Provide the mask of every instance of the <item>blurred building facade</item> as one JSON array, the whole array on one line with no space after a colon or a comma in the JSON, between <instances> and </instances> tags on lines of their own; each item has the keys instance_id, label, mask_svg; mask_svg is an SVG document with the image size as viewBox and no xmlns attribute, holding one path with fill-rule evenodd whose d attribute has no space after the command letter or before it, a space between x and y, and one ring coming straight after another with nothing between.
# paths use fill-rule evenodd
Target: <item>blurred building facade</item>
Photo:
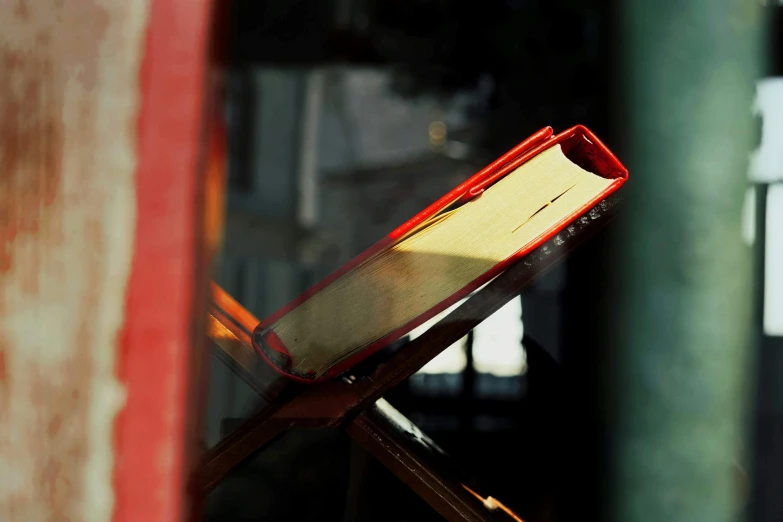
<instances>
[{"instance_id":1,"label":"blurred building facade","mask_svg":"<svg viewBox=\"0 0 783 522\"><path fill-rule=\"evenodd\" d=\"M230 76L227 112L230 144L229 183L225 236L217 282L260 319L268 315L474 173L485 158L471 150L470 144L449 140L448 131L469 126L468 109L480 102L478 93L468 93L445 100L424 96L411 100L396 96L391 90L392 73L386 69L365 67L289 68L256 67ZM221 364L213 364L208 437L210 446L220 439L221 418L248 416L257 400L254 393ZM524 365L519 302L498 315L513 326L507 332L516 339L498 350L486 349L477 361L501 376L518 375ZM413 382L414 386L443 391L460 384L460 374L465 368L465 342L458 343L424 371L437 376ZM494 324L482 335L491 341L503 336L503 325Z\"/></svg>"},{"instance_id":2,"label":"blurred building facade","mask_svg":"<svg viewBox=\"0 0 783 522\"><path fill-rule=\"evenodd\" d=\"M602 87L608 77L593 70L606 48L599 8L571 2L554 9L529 2L490 1L479 9L453 2L400 1L236 1L234 58L227 88L230 154L227 222L218 282L259 318L263 318L539 128L550 124L558 131L576 123L587 123L604 138ZM570 333L562 328L569 298L573 302L577 326L591 325L592 316L585 313L583 292L566 296L569 267L564 264L557 268L390 394L388 400L474 470L525 467L540 472L506 481L487 475L495 491L513 496L523 489L526 499L540 499L554 479L551 448L561 444L552 435L559 430L556 409L527 405L533 378L537 379L537 397L545 402L558 400L555 360L561 357L569 335L583 339L584 329ZM211 370L206 442L211 446L257 408L259 398L216 359ZM282 477L280 469L295 465L265 452L228 485L215 520L250 500L227 490L253 488L256 513L270 513L259 506L280 501L281 487L272 487L266 477ZM336 441L328 450L306 454L340 466ZM573 279L601 287L592 266L579 270ZM550 353L523 350L523 335ZM406 519L381 510L372 520ZM551 74L547 59L530 59L543 54L561 64ZM296 454L289 442L268 451ZM574 81L584 77L587 68L592 79L573 90ZM290 476L292 487L311 487L295 476ZM304 435L293 434L287 438L294 447ZM409 509L415 503L409 498L398 504ZM334 469L335 482L345 471Z\"/></svg>"}]
</instances>

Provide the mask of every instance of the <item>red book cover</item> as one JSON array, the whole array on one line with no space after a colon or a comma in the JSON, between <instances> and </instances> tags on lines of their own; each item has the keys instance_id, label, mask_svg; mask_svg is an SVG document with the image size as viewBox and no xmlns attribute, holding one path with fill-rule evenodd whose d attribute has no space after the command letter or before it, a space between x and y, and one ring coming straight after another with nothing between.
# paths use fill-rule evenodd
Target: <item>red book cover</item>
<instances>
[{"instance_id":1,"label":"red book cover","mask_svg":"<svg viewBox=\"0 0 783 522\"><path fill-rule=\"evenodd\" d=\"M554 136L551 127L544 128L528 138L486 167L452 190L428 207L295 299L261 322L253 333L253 346L271 367L284 376L302 382L313 383L337 376L470 294L534 250L619 188L628 178L627 170L605 145L586 127L578 125ZM387 249L418 226L457 200L469 200L478 196L487 188L537 155L558 143L564 155L581 168L604 178L613 180L605 190L568 216L522 247L515 254L504 260L460 290L398 329L386 335L329 369L325 374L318 377L298 374L290 369L291 356L283 342L270 327L281 318L341 277L380 252Z\"/></svg>"}]
</instances>

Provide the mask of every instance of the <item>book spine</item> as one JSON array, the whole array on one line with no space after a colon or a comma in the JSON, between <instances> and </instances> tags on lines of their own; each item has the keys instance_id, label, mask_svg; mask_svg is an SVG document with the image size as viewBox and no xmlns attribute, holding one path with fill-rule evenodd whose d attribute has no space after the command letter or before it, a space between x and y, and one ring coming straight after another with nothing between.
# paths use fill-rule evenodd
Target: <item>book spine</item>
<instances>
[{"instance_id":1,"label":"book spine","mask_svg":"<svg viewBox=\"0 0 783 522\"><path fill-rule=\"evenodd\" d=\"M601 202L619 188L627 179L627 170L600 140L585 127L578 125L553 137L551 127L543 129L529 138L462 184L372 247L358 256L270 317L259 324L253 335L254 348L275 370L285 376L302 382L313 383L337 376L352 366L459 301L541 246L577 219L589 220L593 213L601 211ZM570 151L582 145L581 140L585 140L590 150L589 156L599 171L595 174L616 179L607 189L573 213L465 287L425 313L366 347L337 365L318 379L308 375L298 375L289 370L291 356L283 343L270 328L274 322L343 275L394 243L395 238L413 228L442 208L462 197L474 187L482 190L550 147L560 143Z\"/></svg>"}]
</instances>

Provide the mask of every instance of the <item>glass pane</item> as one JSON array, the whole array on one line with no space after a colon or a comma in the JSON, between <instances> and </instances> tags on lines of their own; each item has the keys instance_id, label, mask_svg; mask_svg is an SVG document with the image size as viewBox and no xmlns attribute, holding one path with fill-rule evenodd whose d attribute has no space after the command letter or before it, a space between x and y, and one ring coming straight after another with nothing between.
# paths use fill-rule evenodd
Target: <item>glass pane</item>
<instances>
[{"instance_id":1,"label":"glass pane","mask_svg":"<svg viewBox=\"0 0 783 522\"><path fill-rule=\"evenodd\" d=\"M227 435L237 426L236 420L248 418L268 405L266 401L225 362L225 358L221 356L219 347L214 347L210 356L209 381L208 380L209 391L207 401L205 444L207 448L211 448Z\"/></svg>"},{"instance_id":2,"label":"glass pane","mask_svg":"<svg viewBox=\"0 0 783 522\"><path fill-rule=\"evenodd\" d=\"M206 522L276 522L316 522L338 520L353 521L398 522L440 519L439 515L396 477L351 440L342 430L293 430L270 443L264 450L233 470L206 498L205 518Z\"/></svg>"},{"instance_id":3,"label":"glass pane","mask_svg":"<svg viewBox=\"0 0 783 522\"><path fill-rule=\"evenodd\" d=\"M610 13L605 3L550 7L545 3L504 1L468 8L457 2L336 2L307 0L303 2L232 2L231 54L226 81L230 148L225 234L216 281L258 320L266 317L372 245L537 130L550 124L558 132L581 122L605 130L610 123L605 64ZM556 490L554 477L563 470L554 464L567 446L558 435L561 406L551 388L568 343L579 344L582 363L593 355L581 345L596 317L582 309L585 302L595 303L606 275L602 272L608 253L587 251L594 261L576 278L565 268L541 279L524 294L526 325L522 327L522 299L515 299L384 397L497 490L492 491L503 503L547 508ZM319 516L324 520L415 520L436 518L431 511L417 511L417 499L391 475L364 488L356 487L349 469L380 465L372 459L363 465L343 434L317 431L290 433L276 440L230 474L209 496L209 520L301 520ZM238 377L234 361L217 350L212 358L206 441L211 447L237 429L241 422L274 402L263 390L281 388L278 375L245 346L240 367L258 377L258 382ZM555 359L522 346L523 333L541 344ZM378 293L377 318L392 308L386 293ZM337 308L335 324L353 324L345 306ZM450 261L461 266L480 260L481 252ZM432 325L432 320L407 336L414 339ZM372 364L357 370L359 378L371 374ZM243 324L245 338L255 325Z\"/></svg>"}]
</instances>

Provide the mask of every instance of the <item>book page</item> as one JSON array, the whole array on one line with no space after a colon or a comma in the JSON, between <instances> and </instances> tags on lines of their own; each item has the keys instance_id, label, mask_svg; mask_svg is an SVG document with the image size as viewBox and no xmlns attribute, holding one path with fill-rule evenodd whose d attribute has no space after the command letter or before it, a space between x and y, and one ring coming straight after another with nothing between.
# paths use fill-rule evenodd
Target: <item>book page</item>
<instances>
[{"instance_id":1,"label":"book page","mask_svg":"<svg viewBox=\"0 0 783 522\"><path fill-rule=\"evenodd\" d=\"M481 196L439 218L429 226L398 243L334 282L276 322L272 328L288 349L293 359L293 370L303 373L314 371L319 376L337 363L410 322L462 289L544 233L608 187L613 182L584 170L567 159L558 144L530 160L486 190Z\"/></svg>"}]
</instances>

